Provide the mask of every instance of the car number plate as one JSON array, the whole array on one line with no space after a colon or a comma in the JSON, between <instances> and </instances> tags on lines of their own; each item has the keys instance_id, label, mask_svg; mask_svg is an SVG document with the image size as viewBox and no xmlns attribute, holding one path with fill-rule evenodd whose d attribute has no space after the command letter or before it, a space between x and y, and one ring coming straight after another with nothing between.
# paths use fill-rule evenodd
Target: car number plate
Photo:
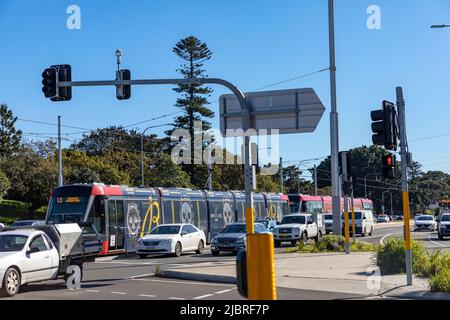
<instances>
[{"instance_id":1,"label":"car number plate","mask_svg":"<svg viewBox=\"0 0 450 320\"><path fill-rule=\"evenodd\" d=\"M279 234L283 237L287 237L291 236L287 233L286 233Z\"/></svg>"}]
</instances>

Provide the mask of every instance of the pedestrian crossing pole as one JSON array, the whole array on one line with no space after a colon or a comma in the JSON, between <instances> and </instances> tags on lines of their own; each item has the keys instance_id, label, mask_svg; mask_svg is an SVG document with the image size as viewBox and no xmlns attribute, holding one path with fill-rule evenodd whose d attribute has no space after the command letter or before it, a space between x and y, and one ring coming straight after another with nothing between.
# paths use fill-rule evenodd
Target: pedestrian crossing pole
<instances>
[{"instance_id":1,"label":"pedestrian crossing pole","mask_svg":"<svg viewBox=\"0 0 450 320\"><path fill-rule=\"evenodd\" d=\"M413 286L412 267L411 238L410 221L409 191L408 188L408 174L407 170L409 154L408 150L406 130L405 102L404 100L402 87L397 87L396 90L398 114L398 123L400 140L401 166L402 176L401 174L402 186L402 199L404 219L404 230L405 252L406 263L407 283L408 286Z\"/></svg>"}]
</instances>

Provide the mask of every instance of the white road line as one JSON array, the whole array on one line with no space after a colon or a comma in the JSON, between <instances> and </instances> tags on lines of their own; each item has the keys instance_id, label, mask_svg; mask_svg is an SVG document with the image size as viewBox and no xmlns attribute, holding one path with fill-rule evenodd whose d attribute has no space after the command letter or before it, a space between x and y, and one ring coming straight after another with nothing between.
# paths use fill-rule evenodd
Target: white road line
<instances>
[{"instance_id":1,"label":"white road line","mask_svg":"<svg viewBox=\"0 0 450 320\"><path fill-rule=\"evenodd\" d=\"M234 289L226 289L228 290L224 290L213 293L215 294L221 294L229 292L233 290Z\"/></svg>"},{"instance_id":2,"label":"white road line","mask_svg":"<svg viewBox=\"0 0 450 320\"><path fill-rule=\"evenodd\" d=\"M100 291L98 290L94 290L87 289L84 291L88 292L97 293Z\"/></svg>"},{"instance_id":3,"label":"white road line","mask_svg":"<svg viewBox=\"0 0 450 320\"><path fill-rule=\"evenodd\" d=\"M155 276L155 273L148 273L146 274L136 275L129 278L129 279L133 279L133 280L135 279L149 277Z\"/></svg>"},{"instance_id":4,"label":"white road line","mask_svg":"<svg viewBox=\"0 0 450 320\"><path fill-rule=\"evenodd\" d=\"M143 294L139 294L140 297L142 297L155 298L157 296L153 295Z\"/></svg>"},{"instance_id":5,"label":"white road line","mask_svg":"<svg viewBox=\"0 0 450 320\"><path fill-rule=\"evenodd\" d=\"M428 240L437 245L443 247L447 247L447 246L440 243L436 242L432 240L431 239L431 233L428 237Z\"/></svg>"},{"instance_id":6,"label":"white road line","mask_svg":"<svg viewBox=\"0 0 450 320\"><path fill-rule=\"evenodd\" d=\"M230 284L215 283L211 283L197 282L188 280L184 281L167 280L147 279L128 279L131 280L135 281L154 282L160 282L178 284L198 285L209 286L217 286L230 287L234 287L234 285Z\"/></svg>"},{"instance_id":7,"label":"white road line","mask_svg":"<svg viewBox=\"0 0 450 320\"><path fill-rule=\"evenodd\" d=\"M111 294L121 295L125 295L128 293L122 292L111 292Z\"/></svg>"},{"instance_id":8,"label":"white road line","mask_svg":"<svg viewBox=\"0 0 450 320\"><path fill-rule=\"evenodd\" d=\"M201 299L213 296L215 294L208 294L204 295L192 298L195 300Z\"/></svg>"},{"instance_id":9,"label":"white road line","mask_svg":"<svg viewBox=\"0 0 450 320\"><path fill-rule=\"evenodd\" d=\"M169 299L174 300L187 300L185 298L171 297L169 297Z\"/></svg>"},{"instance_id":10,"label":"white road line","mask_svg":"<svg viewBox=\"0 0 450 320\"><path fill-rule=\"evenodd\" d=\"M383 245L384 240L389 236L393 235L391 234L387 234L380 239L380 244Z\"/></svg>"}]
</instances>

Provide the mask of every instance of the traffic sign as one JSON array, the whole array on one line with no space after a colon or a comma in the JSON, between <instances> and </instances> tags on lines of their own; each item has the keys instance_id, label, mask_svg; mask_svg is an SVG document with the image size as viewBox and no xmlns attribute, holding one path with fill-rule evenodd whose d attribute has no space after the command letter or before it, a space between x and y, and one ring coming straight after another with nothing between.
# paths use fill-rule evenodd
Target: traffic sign
<instances>
[{"instance_id":1,"label":"traffic sign","mask_svg":"<svg viewBox=\"0 0 450 320\"><path fill-rule=\"evenodd\" d=\"M271 130L278 129L280 134L305 133L313 132L319 123L326 109L312 87L302 89L296 89L248 93L244 94L250 109L250 129L260 130L263 129ZM220 96L220 130L224 136L227 130L235 130L242 129L242 110L238 100L235 95L230 94Z\"/></svg>"}]
</instances>

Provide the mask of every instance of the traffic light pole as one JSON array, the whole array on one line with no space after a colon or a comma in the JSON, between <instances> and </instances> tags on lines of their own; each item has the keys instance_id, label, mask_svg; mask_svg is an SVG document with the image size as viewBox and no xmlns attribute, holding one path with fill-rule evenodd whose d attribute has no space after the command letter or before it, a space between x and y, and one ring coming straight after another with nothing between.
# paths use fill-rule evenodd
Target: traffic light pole
<instances>
[{"instance_id":1,"label":"traffic light pole","mask_svg":"<svg viewBox=\"0 0 450 320\"><path fill-rule=\"evenodd\" d=\"M115 86L115 87L131 85L166 85L212 84L222 85L231 90L238 100L240 104L242 113L242 123L244 134L244 155L245 199L247 231L247 264L248 286L248 298L252 300L276 300L275 269L273 250L273 235L265 235L255 234L254 229L254 214L252 188L253 175L250 159L250 136L244 133L250 128L250 108L244 95L238 88L228 81L218 78L201 78L199 79L158 79L126 80L84 81L57 82L57 87L79 87L102 86Z\"/></svg>"},{"instance_id":2,"label":"traffic light pole","mask_svg":"<svg viewBox=\"0 0 450 320\"><path fill-rule=\"evenodd\" d=\"M401 166L402 176L401 174L402 190L402 197L404 220L404 234L406 261L407 285L412 286L413 285L412 268L411 240L410 219L409 195L408 186L408 174L407 169L408 163L408 151L406 129L405 103L403 95L403 91L401 87L397 87L396 90L398 114L398 121L400 140Z\"/></svg>"},{"instance_id":3,"label":"traffic light pole","mask_svg":"<svg viewBox=\"0 0 450 320\"><path fill-rule=\"evenodd\" d=\"M336 236L341 234L340 201L340 184L338 164L339 142L338 117L337 109L336 76L335 41L334 18L334 0L328 0L329 39L330 76L331 107L330 118L330 124L331 156L331 177L332 199L333 232Z\"/></svg>"}]
</instances>

